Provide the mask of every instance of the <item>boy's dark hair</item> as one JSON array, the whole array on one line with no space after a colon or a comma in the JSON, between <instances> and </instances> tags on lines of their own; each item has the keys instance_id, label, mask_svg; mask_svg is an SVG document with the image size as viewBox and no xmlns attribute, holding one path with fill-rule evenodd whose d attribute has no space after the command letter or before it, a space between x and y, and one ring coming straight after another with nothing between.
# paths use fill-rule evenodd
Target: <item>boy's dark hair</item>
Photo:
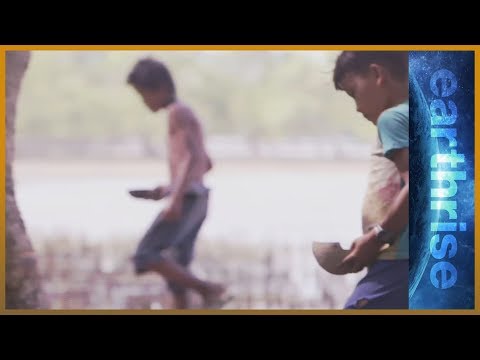
<instances>
[{"instance_id":1,"label":"boy's dark hair","mask_svg":"<svg viewBox=\"0 0 480 360\"><path fill-rule=\"evenodd\" d=\"M333 77L333 81L337 90L342 90L341 85L340 85L347 73L365 74L371 64L375 64L382 65L390 71L393 77L400 81L408 79L408 52L404 51L343 51L338 57L336 61Z\"/></svg>"},{"instance_id":2,"label":"boy's dark hair","mask_svg":"<svg viewBox=\"0 0 480 360\"><path fill-rule=\"evenodd\" d=\"M127 79L127 83L134 86L148 90L157 90L164 88L173 93L175 93L175 86L171 75L167 67L160 61L150 58L146 58L138 61L129 74Z\"/></svg>"}]
</instances>

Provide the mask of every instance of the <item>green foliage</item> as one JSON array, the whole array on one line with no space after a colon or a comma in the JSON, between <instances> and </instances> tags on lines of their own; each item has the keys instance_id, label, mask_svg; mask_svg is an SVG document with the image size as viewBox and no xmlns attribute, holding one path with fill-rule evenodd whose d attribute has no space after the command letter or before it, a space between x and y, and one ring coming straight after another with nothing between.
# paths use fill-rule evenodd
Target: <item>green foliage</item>
<instances>
[{"instance_id":1,"label":"green foliage","mask_svg":"<svg viewBox=\"0 0 480 360\"><path fill-rule=\"evenodd\" d=\"M204 123L208 134L230 134L267 137L310 136L322 136L338 133L345 133L367 139L374 133L373 126L360 118L356 112L354 103L345 93L336 91L331 80L333 65L338 52L278 51L98 51L38 51L32 53L32 60L25 79L19 101L18 120L18 134L27 136L92 139L119 138L129 136L163 137L165 133L165 113L151 114L131 87L126 84L126 76L137 59L150 55L164 61L172 71L180 98L191 106Z\"/></svg>"}]
</instances>

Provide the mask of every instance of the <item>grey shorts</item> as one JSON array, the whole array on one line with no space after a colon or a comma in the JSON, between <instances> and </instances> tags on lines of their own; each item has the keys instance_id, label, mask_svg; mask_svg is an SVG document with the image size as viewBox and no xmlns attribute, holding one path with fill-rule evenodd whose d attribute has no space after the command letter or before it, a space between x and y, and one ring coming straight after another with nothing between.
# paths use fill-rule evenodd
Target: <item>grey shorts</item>
<instances>
[{"instance_id":1,"label":"grey shorts","mask_svg":"<svg viewBox=\"0 0 480 360\"><path fill-rule=\"evenodd\" d=\"M199 231L207 215L208 206L209 192L206 190L204 194L186 194L184 200L182 214L180 219L175 221L165 221L160 213L148 230L139 244L133 258L135 269L137 275L144 273L150 270L152 265L157 263L166 257L172 258L178 263L186 267L192 262L195 241ZM174 284L168 283L172 290L179 290Z\"/></svg>"}]
</instances>

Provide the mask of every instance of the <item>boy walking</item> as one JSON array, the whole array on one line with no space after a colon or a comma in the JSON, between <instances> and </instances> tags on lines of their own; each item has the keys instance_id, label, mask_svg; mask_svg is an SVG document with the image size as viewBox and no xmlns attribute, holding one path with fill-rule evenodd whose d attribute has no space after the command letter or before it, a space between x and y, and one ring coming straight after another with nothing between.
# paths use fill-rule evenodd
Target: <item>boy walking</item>
<instances>
[{"instance_id":1,"label":"boy walking","mask_svg":"<svg viewBox=\"0 0 480 360\"><path fill-rule=\"evenodd\" d=\"M160 186L152 190L131 194L145 199L158 200L169 196L169 203L152 224L138 246L134 259L135 270L137 275L152 271L157 272L165 278L174 297L176 308L188 308L186 289L193 289L203 297L205 307L220 306L226 291L223 285L199 279L189 271L188 267L193 258L194 246L197 235L207 215L209 189L204 186L203 175L213 167L204 145L204 138L200 122L190 108L177 99L174 82L168 69L162 62L149 58L138 61L129 74L127 81L139 94L148 108L153 112L163 109L168 110L168 160L170 175L170 185Z\"/></svg>"}]
</instances>

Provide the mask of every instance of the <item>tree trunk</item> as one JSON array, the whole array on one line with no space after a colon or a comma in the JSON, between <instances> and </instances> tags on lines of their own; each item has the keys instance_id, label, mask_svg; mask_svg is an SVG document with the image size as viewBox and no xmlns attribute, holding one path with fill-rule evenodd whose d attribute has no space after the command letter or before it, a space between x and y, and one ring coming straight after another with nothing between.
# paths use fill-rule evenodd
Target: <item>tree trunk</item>
<instances>
[{"instance_id":1,"label":"tree trunk","mask_svg":"<svg viewBox=\"0 0 480 360\"><path fill-rule=\"evenodd\" d=\"M29 236L28 236L20 213L16 203L12 170L14 158L15 144L14 139L16 110L17 100L22 80L30 59L30 52L20 51L6 51L6 58L6 162L6 309L32 309L46 307L45 297L42 291L40 278L36 259Z\"/></svg>"}]
</instances>

